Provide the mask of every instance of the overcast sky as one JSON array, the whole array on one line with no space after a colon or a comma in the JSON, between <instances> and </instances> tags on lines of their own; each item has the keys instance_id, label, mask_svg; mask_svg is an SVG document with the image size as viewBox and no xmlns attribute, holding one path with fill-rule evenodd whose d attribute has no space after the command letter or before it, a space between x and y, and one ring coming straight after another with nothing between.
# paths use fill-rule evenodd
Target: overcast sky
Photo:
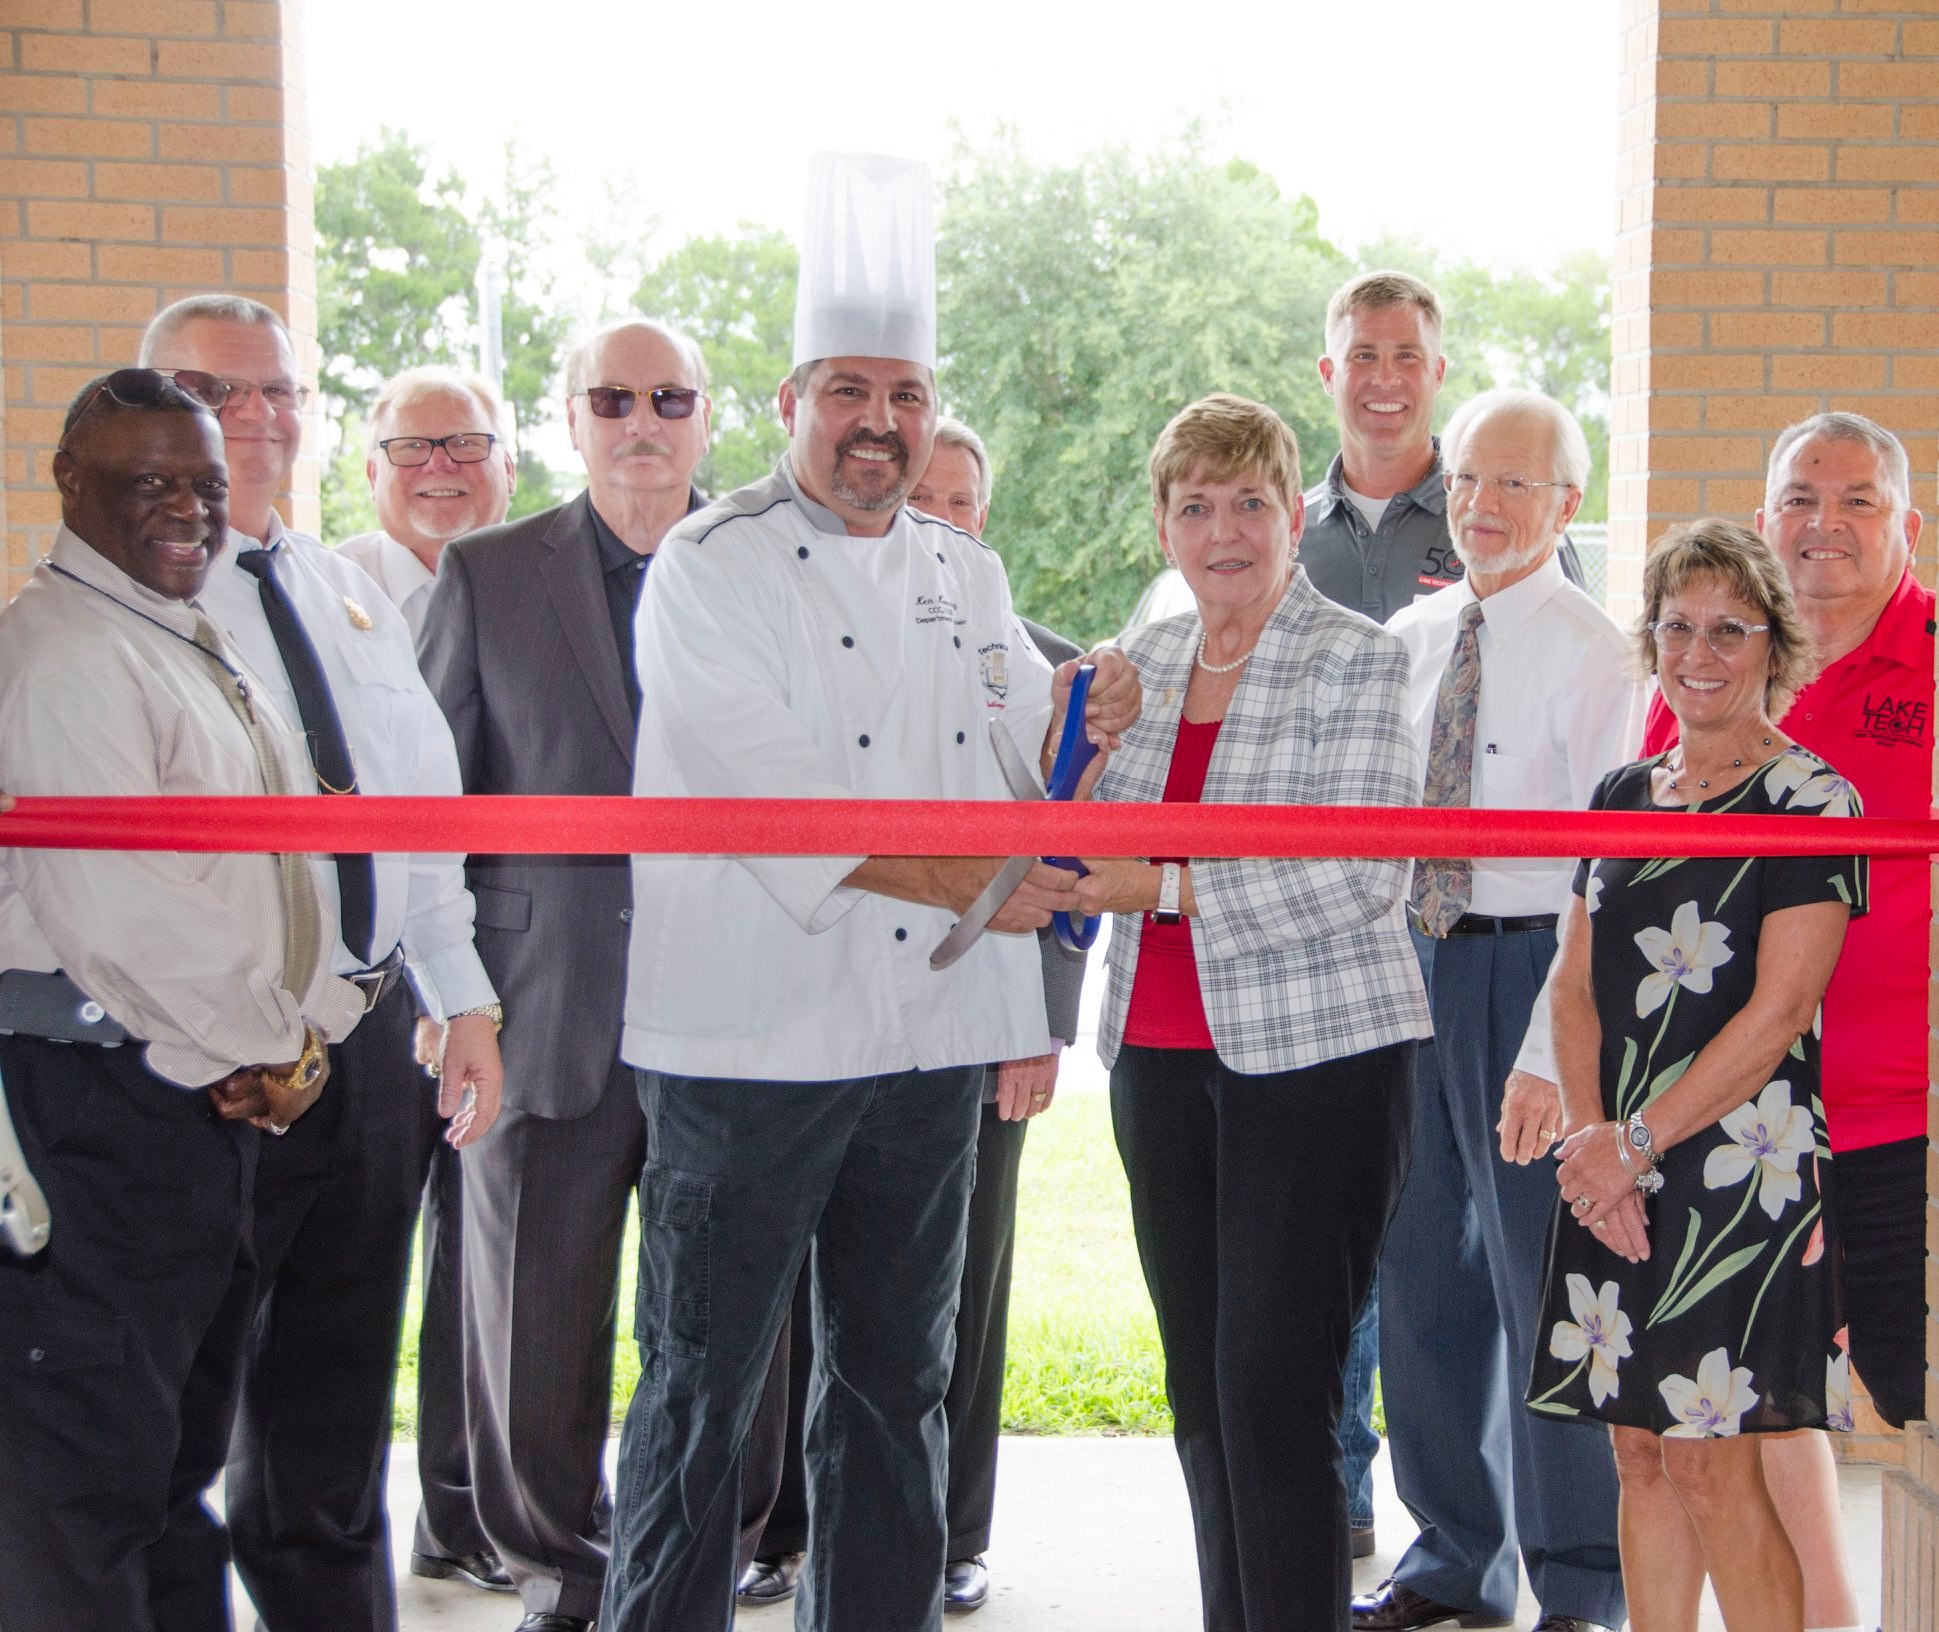
<instances>
[{"instance_id":1,"label":"overcast sky","mask_svg":"<svg viewBox=\"0 0 1939 1632\"><path fill-rule=\"evenodd\" d=\"M1492 264L1546 266L1565 251L1612 239L1617 37L1616 0L1486 0L1467 6L1404 0L1209 5L995 0L950 7L687 3L622 9L603 0L471 0L459 5L391 0L333 0L306 8L316 160L346 159L384 123L403 127L469 176L494 177L506 139L551 156L563 179L568 222L597 212L606 178L631 177L644 213L660 219L656 249L748 219L797 234L809 152L856 147L943 162L960 132L979 143L1008 121L1033 157L1057 162L1106 144L1164 139L1195 115L1214 125L1213 154L1243 156L1318 203L1322 233L1348 248L1391 228Z\"/></svg>"}]
</instances>

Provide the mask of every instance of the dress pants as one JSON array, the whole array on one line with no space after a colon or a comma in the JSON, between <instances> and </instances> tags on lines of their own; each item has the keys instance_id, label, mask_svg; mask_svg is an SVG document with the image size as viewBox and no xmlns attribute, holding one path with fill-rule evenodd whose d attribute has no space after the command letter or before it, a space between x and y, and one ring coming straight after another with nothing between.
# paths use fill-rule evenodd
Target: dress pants
<instances>
[{"instance_id":1,"label":"dress pants","mask_svg":"<svg viewBox=\"0 0 1939 1632\"><path fill-rule=\"evenodd\" d=\"M238 1572L267 1632L391 1632L396 1625L395 1591L385 1495L398 1349L427 1137L436 1136L435 1092L412 1058L416 1005L407 983L399 979L343 1043L330 1049L331 1075L319 1100L283 1137L263 1140L253 1215L260 1279L229 1458L224 1498Z\"/></svg>"},{"instance_id":2,"label":"dress pants","mask_svg":"<svg viewBox=\"0 0 1939 1632\"><path fill-rule=\"evenodd\" d=\"M1004 1121L988 1099L981 1108L974 1187L970 1200L956 1334L955 1358L945 1404L949 1436L947 1498L948 1559L972 1558L988 1549L993 1518L1020 1163L1029 1121Z\"/></svg>"},{"instance_id":3,"label":"dress pants","mask_svg":"<svg viewBox=\"0 0 1939 1632\"><path fill-rule=\"evenodd\" d=\"M1436 1035L1420 1052L1414 1158L1380 1265L1381 1351L1389 1447L1398 1492L1422 1529L1393 1571L1397 1580L1436 1602L1508 1618L1516 1604L1518 1546L1541 1611L1619 1627L1625 1616L1617 1533L1617 1483L1608 1433L1601 1424L1574 1424L1536 1416L1523 1404L1539 1329L1547 1240L1557 1194L1554 1163L1545 1159L1523 1167L1501 1160L1496 1130L1504 1088L1557 944L1552 930L1429 940L1416 934Z\"/></svg>"},{"instance_id":4,"label":"dress pants","mask_svg":"<svg viewBox=\"0 0 1939 1632\"><path fill-rule=\"evenodd\" d=\"M0 1627L17 1632L228 1632L227 1543L203 1496L221 1469L255 1279L248 1212L259 1134L246 1124L217 1121L204 1094L167 1084L144 1069L139 1043L112 1049L0 1036L0 1070L23 1151L48 1200L53 1232L44 1250L25 1261L0 1248Z\"/></svg>"},{"instance_id":5,"label":"dress pants","mask_svg":"<svg viewBox=\"0 0 1939 1632\"><path fill-rule=\"evenodd\" d=\"M475 1512L465 1414L462 1288L462 1193L464 1157L442 1137L447 1124L441 1118L430 1124L428 1148L420 1155L426 1172L422 1195L421 1298L417 1375L418 1465L422 1501L415 1526L414 1551L432 1556L458 1557L486 1550L490 1545Z\"/></svg>"},{"instance_id":6,"label":"dress pants","mask_svg":"<svg viewBox=\"0 0 1939 1632\"><path fill-rule=\"evenodd\" d=\"M1351 1570L1343 1464L1337 1432L1352 1327L1367 1295L1409 1159L1415 1044L1407 1041L1297 1070L1250 1076L1231 1071L1212 1050L1122 1047L1110 1074L1114 1130L1129 1182L1135 1234L1163 1345L1177 1449L1192 1505L1206 1632L1347 1631Z\"/></svg>"},{"instance_id":7,"label":"dress pants","mask_svg":"<svg viewBox=\"0 0 1939 1632\"><path fill-rule=\"evenodd\" d=\"M638 1333L643 1371L622 1434L613 1555L601 1632L725 1632L731 1624L746 1437L801 1266L812 1251L816 1363L805 1431L811 1538L795 1620L802 1632L932 1632L940 1623L944 1546L945 1413L982 1069L967 1067L808 1083L709 1079L640 1072L651 1156L641 1182Z\"/></svg>"},{"instance_id":8,"label":"dress pants","mask_svg":"<svg viewBox=\"0 0 1939 1632\"><path fill-rule=\"evenodd\" d=\"M626 1209L643 1162L644 1130L630 1072L615 1058L600 1100L585 1117L556 1120L512 1107L464 1158L464 1270L466 1392L475 1508L485 1533L510 1572L526 1611L596 1618L610 1543L611 1503L602 1464L610 1426L617 1278Z\"/></svg>"},{"instance_id":9,"label":"dress pants","mask_svg":"<svg viewBox=\"0 0 1939 1632\"><path fill-rule=\"evenodd\" d=\"M1926 1244L1925 1240L1927 1140L1916 1138L1838 1152L1819 1172L1829 1230L1840 1255L1841 1285L1851 1359L1881 1416L1895 1427L1925 1415Z\"/></svg>"}]
</instances>

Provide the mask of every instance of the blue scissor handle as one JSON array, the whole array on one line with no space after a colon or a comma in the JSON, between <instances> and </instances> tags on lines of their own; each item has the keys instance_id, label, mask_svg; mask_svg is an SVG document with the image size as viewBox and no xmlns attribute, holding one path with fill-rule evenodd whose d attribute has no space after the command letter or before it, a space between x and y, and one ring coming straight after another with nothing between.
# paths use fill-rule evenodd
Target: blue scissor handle
<instances>
[{"instance_id":1,"label":"blue scissor handle","mask_svg":"<svg viewBox=\"0 0 1939 1632\"><path fill-rule=\"evenodd\" d=\"M1060 743L1047 786L1046 799L1069 801L1098 749L1084 731L1085 707L1096 666L1086 663L1079 668L1073 682ZM1053 915L1053 926L1059 943L1071 951L1085 952L1094 944L1101 920L1059 911ZM1088 869L1075 857L1045 857L1046 864L1087 875Z\"/></svg>"}]
</instances>

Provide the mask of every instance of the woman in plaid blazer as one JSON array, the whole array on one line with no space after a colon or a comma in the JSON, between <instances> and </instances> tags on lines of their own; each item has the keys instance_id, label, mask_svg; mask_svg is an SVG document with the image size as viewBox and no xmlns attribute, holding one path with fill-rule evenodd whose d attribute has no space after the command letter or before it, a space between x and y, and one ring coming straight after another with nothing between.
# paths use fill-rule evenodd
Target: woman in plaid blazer
<instances>
[{"instance_id":1,"label":"woman in plaid blazer","mask_svg":"<svg viewBox=\"0 0 1939 1632\"><path fill-rule=\"evenodd\" d=\"M1078 889L1088 909L1116 913L1100 1037L1141 1259L1163 1340L1177 1444L1193 1507L1207 1629L1347 1628L1350 1564L1346 1500L1336 1433L1350 1328L1371 1282L1410 1153L1415 1046L1431 1030L1419 972L1402 914L1410 868L1404 860L1154 860L1096 860ZM1184 409L1161 433L1150 464L1159 540L1194 592L1197 609L1130 633L1122 643L1143 679L1146 707L1099 782L1098 799L1409 806L1419 803L1423 775L1404 707L1409 664L1398 640L1316 592L1295 561L1303 517L1296 438L1271 408L1219 394Z\"/></svg>"}]
</instances>

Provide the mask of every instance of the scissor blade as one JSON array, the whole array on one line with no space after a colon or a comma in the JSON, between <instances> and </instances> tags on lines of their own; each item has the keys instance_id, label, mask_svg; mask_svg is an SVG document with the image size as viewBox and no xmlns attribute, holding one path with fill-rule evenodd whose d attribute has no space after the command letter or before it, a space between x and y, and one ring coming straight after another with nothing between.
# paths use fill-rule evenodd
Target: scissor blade
<instances>
[{"instance_id":1,"label":"scissor blade","mask_svg":"<svg viewBox=\"0 0 1939 1632\"><path fill-rule=\"evenodd\" d=\"M1036 863L1034 855L1011 858L978 896L961 919L931 953L929 961L933 971L941 971L960 959L981 936L988 924Z\"/></svg>"},{"instance_id":2,"label":"scissor blade","mask_svg":"<svg viewBox=\"0 0 1939 1632\"><path fill-rule=\"evenodd\" d=\"M1019 800L1041 801L1044 797L1044 791L1015 742L1000 720L992 718L989 722L989 734L1000 769L1013 797Z\"/></svg>"}]
</instances>

